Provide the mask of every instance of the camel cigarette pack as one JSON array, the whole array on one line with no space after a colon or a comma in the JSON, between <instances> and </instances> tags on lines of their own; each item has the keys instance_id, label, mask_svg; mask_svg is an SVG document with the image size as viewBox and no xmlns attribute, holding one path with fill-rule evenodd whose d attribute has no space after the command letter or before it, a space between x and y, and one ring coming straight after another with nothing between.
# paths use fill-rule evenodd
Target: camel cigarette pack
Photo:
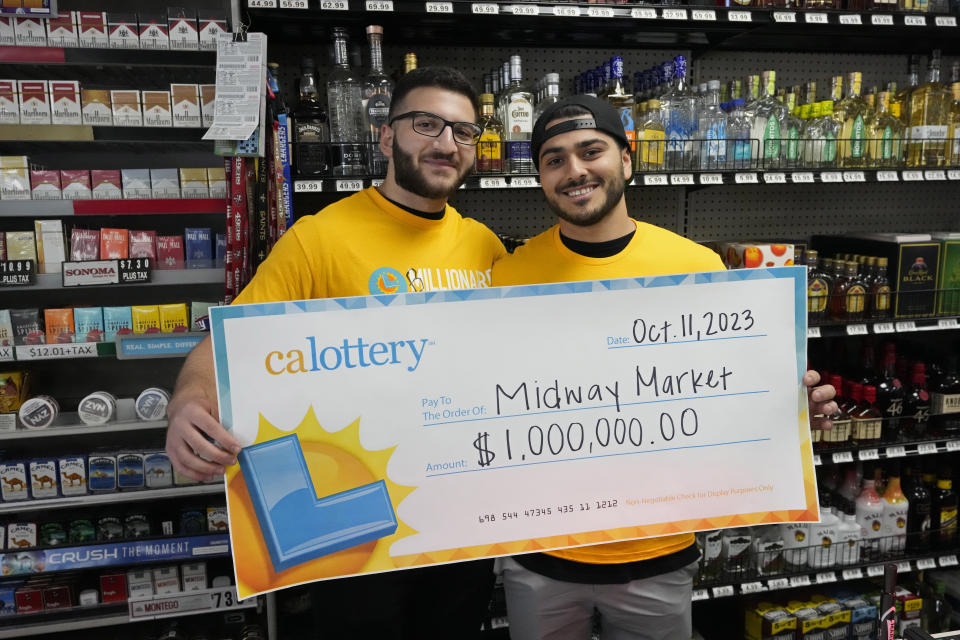
<instances>
[{"instance_id":1,"label":"camel cigarette pack","mask_svg":"<svg viewBox=\"0 0 960 640\"><path fill-rule=\"evenodd\" d=\"M18 80L18 88L20 100L20 124L39 125L46 125L51 124L51 107L49 93L48 80Z\"/></svg>"},{"instance_id":2,"label":"camel cigarette pack","mask_svg":"<svg viewBox=\"0 0 960 640\"><path fill-rule=\"evenodd\" d=\"M77 23L79 18L77 11L60 11L57 15L52 17L47 20L47 46L53 47L74 48L79 47L79 36Z\"/></svg>"},{"instance_id":3,"label":"camel cigarette pack","mask_svg":"<svg viewBox=\"0 0 960 640\"><path fill-rule=\"evenodd\" d=\"M154 488L169 487L173 485L173 473L171 463L166 453L160 452L145 454L144 461L144 480L147 488Z\"/></svg>"},{"instance_id":4,"label":"camel cigarette pack","mask_svg":"<svg viewBox=\"0 0 960 640\"><path fill-rule=\"evenodd\" d=\"M19 124L20 120L19 113L19 95L16 80L8 79L0 80L0 124Z\"/></svg>"},{"instance_id":5,"label":"camel cigarette pack","mask_svg":"<svg viewBox=\"0 0 960 640\"><path fill-rule=\"evenodd\" d=\"M82 118L80 86L78 81L56 81L52 80L49 82L50 96L52 106L51 123L55 125L82 125Z\"/></svg>"},{"instance_id":6,"label":"camel cigarette pack","mask_svg":"<svg viewBox=\"0 0 960 640\"><path fill-rule=\"evenodd\" d=\"M116 490L117 486L117 478L116 457L112 455L102 454L94 454L89 456L88 461L88 486L90 491L95 492L111 492Z\"/></svg>"},{"instance_id":7,"label":"camel cigarette pack","mask_svg":"<svg viewBox=\"0 0 960 640\"><path fill-rule=\"evenodd\" d=\"M225 506L219 506L215 507L207 507L207 519L208 531L213 532L224 532L228 530L227 510Z\"/></svg>"},{"instance_id":8,"label":"camel cigarette pack","mask_svg":"<svg viewBox=\"0 0 960 640\"><path fill-rule=\"evenodd\" d=\"M85 456L65 456L58 459L58 462L61 492L63 496L70 496L85 495L87 492L87 465Z\"/></svg>"},{"instance_id":9,"label":"camel cigarette pack","mask_svg":"<svg viewBox=\"0 0 960 640\"><path fill-rule=\"evenodd\" d=\"M117 484L119 489L142 489L144 486L144 456L140 453L120 453L117 458Z\"/></svg>"},{"instance_id":10,"label":"camel cigarette pack","mask_svg":"<svg viewBox=\"0 0 960 640\"><path fill-rule=\"evenodd\" d=\"M53 498L58 497L58 479L56 459L40 459L29 462L30 484L30 491L32 499Z\"/></svg>"},{"instance_id":11,"label":"camel cigarette pack","mask_svg":"<svg viewBox=\"0 0 960 640\"><path fill-rule=\"evenodd\" d=\"M27 473L26 464L22 462L4 462L0 464L0 483L2 483L2 488L0 488L0 494L5 502L9 501L24 500L28 498L27 485Z\"/></svg>"},{"instance_id":12,"label":"camel cigarette pack","mask_svg":"<svg viewBox=\"0 0 960 640\"><path fill-rule=\"evenodd\" d=\"M37 536L38 528L36 522L24 522L16 523L12 522L7 525L8 543L8 549L12 549L29 548L37 546Z\"/></svg>"}]
</instances>

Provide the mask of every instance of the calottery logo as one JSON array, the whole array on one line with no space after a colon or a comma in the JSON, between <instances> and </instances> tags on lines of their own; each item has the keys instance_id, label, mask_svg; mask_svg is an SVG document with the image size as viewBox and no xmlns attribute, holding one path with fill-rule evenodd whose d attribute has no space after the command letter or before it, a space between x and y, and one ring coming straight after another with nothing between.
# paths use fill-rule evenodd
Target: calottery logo
<instances>
[{"instance_id":1,"label":"calottery logo","mask_svg":"<svg viewBox=\"0 0 960 640\"><path fill-rule=\"evenodd\" d=\"M477 270L458 268L415 267L408 269L405 276L397 270L390 267L380 267L371 274L368 283L369 292L374 295L470 289L490 287L491 270Z\"/></svg>"},{"instance_id":2,"label":"calottery logo","mask_svg":"<svg viewBox=\"0 0 960 640\"><path fill-rule=\"evenodd\" d=\"M426 347L435 344L427 338L390 340L367 342L361 336L352 340L344 338L340 344L318 345L316 337L308 335L305 339L306 345L301 349L291 349L285 352L277 350L267 353L264 362L266 371L272 375L335 371L343 368L347 369L401 365L410 373L418 368Z\"/></svg>"}]
</instances>

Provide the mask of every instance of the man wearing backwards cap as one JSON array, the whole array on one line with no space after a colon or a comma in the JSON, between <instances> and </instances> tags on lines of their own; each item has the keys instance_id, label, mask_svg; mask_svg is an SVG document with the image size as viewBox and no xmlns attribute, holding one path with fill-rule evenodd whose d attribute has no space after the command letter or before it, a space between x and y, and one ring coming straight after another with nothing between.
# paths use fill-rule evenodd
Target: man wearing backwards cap
<instances>
[{"instance_id":1,"label":"man wearing backwards cap","mask_svg":"<svg viewBox=\"0 0 960 640\"><path fill-rule=\"evenodd\" d=\"M547 202L559 218L558 224L533 238L493 266L493 286L574 281L722 270L724 266L715 252L669 231L628 217L624 189L632 173L630 148L617 112L608 103L587 95L562 99L542 113L532 132L531 152ZM589 639L595 608L601 615L601 639L685 640L692 636L691 609L692 582L699 556L693 534L686 533L504 558L498 560L506 591L511 639ZM837 410L833 388L828 385L811 390L811 415L831 415ZM809 388L819 382L819 375L809 370L803 379Z\"/></svg>"}]
</instances>

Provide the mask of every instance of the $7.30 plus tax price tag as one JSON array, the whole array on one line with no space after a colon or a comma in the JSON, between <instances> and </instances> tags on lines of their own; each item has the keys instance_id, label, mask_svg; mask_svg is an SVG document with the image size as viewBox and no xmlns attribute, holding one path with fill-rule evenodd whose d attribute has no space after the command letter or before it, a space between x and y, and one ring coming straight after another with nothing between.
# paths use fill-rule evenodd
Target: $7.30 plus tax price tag
<instances>
[{"instance_id":1,"label":"$7.30 plus tax price tag","mask_svg":"<svg viewBox=\"0 0 960 640\"><path fill-rule=\"evenodd\" d=\"M334 577L322 559L338 549L375 543L363 571L388 571L427 554L468 549L463 558L478 557L496 545L536 542L576 533L630 529L630 537L644 536L657 523L772 512L782 519L799 503L814 513L813 467L805 468L800 443L806 426L796 407L807 398L800 382L802 357L795 319L806 307L806 273L800 266L754 270L747 282L734 271L620 280L614 285L579 283L478 290L487 274L465 270L413 269L406 275L382 268L368 286L383 293L413 284L432 295L351 297L347 310L336 299L225 307L212 312L212 330L222 421L246 447L239 463L251 497L228 492L235 549L251 562L236 566L243 596L288 585L281 573L296 566L300 579ZM314 458L330 446L360 460L364 469L340 492L325 496L295 493L321 471ZM289 492L297 507L286 514L262 508L278 492ZM236 536L259 527L272 542L267 554ZM744 422L729 410L748 399L759 419ZM781 464L759 467L739 464L743 456L775 456ZM329 508L345 508L343 531L319 515ZM517 319L507 337L494 327L504 315ZM774 421L795 420L796 430L764 428ZM684 479L668 488L657 481L667 473ZM318 536L307 540L287 538L294 529ZM533 320L545 314L560 320L547 326ZM285 469L282 483L262 469ZM467 366L470 376L448 375ZM570 359L569 353L589 353L589 358Z\"/></svg>"}]
</instances>

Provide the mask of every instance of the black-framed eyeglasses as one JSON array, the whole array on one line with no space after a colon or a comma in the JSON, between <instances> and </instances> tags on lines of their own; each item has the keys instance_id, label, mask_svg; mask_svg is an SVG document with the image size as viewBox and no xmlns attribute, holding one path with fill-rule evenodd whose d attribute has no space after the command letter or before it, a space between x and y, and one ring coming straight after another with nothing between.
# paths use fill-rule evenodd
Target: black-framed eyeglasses
<instances>
[{"instance_id":1,"label":"black-framed eyeglasses","mask_svg":"<svg viewBox=\"0 0 960 640\"><path fill-rule=\"evenodd\" d=\"M449 121L435 114L422 111L412 111L393 117L388 124L391 125L399 119L411 118L413 130L419 134L430 137L439 137L448 125L451 129L454 139L458 144L475 147L483 130L475 123L461 121L457 122Z\"/></svg>"}]
</instances>

